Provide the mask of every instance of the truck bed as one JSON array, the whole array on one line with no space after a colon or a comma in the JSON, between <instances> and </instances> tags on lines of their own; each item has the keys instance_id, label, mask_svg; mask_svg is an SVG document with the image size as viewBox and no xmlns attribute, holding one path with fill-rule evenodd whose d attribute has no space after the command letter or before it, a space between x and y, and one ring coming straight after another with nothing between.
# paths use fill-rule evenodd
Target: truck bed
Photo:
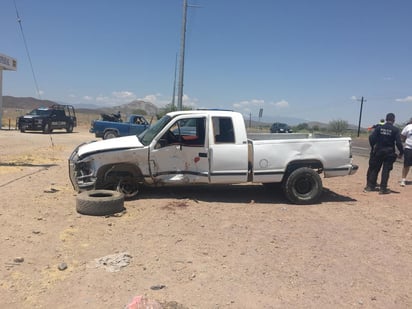
<instances>
[{"instance_id":1,"label":"truck bed","mask_svg":"<svg viewBox=\"0 0 412 309\"><path fill-rule=\"evenodd\" d=\"M253 140L251 141L268 140L278 140L299 139L308 139L329 138L341 138L338 136L334 135L330 135L319 133L248 133L247 135L248 139Z\"/></svg>"},{"instance_id":2,"label":"truck bed","mask_svg":"<svg viewBox=\"0 0 412 309\"><path fill-rule=\"evenodd\" d=\"M286 171L288 165L293 164L301 164L311 166L316 166L324 172L324 177L334 177L347 175L351 173L351 151L350 149L351 137L340 137L332 135L305 133L253 133L248 135L248 161L249 165L252 169L253 181L258 182L280 182Z\"/></svg>"}]
</instances>

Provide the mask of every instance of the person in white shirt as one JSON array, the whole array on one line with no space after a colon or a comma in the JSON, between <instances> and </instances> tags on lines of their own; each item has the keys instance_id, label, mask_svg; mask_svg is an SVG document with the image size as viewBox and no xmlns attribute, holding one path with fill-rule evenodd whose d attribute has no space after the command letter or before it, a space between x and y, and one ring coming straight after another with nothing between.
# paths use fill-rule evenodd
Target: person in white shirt
<instances>
[{"instance_id":1,"label":"person in white shirt","mask_svg":"<svg viewBox=\"0 0 412 309\"><path fill-rule=\"evenodd\" d=\"M406 126L405 126L401 132L401 136L402 142L403 140L405 144L404 149L404 165L402 171L402 178L400 183L401 187L406 185L406 178L408 174L409 170L412 165L412 117Z\"/></svg>"}]
</instances>

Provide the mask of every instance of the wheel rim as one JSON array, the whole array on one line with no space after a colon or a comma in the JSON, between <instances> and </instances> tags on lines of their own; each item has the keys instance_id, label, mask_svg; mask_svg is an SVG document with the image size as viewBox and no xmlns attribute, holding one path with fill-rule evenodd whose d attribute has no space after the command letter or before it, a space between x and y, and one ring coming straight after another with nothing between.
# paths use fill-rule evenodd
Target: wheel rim
<instances>
[{"instance_id":1,"label":"wheel rim","mask_svg":"<svg viewBox=\"0 0 412 309\"><path fill-rule=\"evenodd\" d=\"M112 132L107 133L105 135L105 139L109 139L117 137L115 136L117 135Z\"/></svg>"},{"instance_id":2,"label":"wheel rim","mask_svg":"<svg viewBox=\"0 0 412 309\"><path fill-rule=\"evenodd\" d=\"M297 193L301 195L305 195L311 192L312 191L315 184L312 178L310 177L300 177L296 182L294 187Z\"/></svg>"},{"instance_id":3,"label":"wheel rim","mask_svg":"<svg viewBox=\"0 0 412 309\"><path fill-rule=\"evenodd\" d=\"M129 178L125 179L121 179L118 184L116 190L124 194L125 198L131 198L135 196L139 193L139 188L138 184L132 179Z\"/></svg>"}]
</instances>

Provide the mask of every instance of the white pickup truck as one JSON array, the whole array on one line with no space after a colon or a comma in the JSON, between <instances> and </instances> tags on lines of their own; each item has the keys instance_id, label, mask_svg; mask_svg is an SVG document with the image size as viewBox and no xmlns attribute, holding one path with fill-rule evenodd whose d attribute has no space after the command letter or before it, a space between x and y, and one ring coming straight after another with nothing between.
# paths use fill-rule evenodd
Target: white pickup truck
<instances>
[{"instance_id":1,"label":"white pickup truck","mask_svg":"<svg viewBox=\"0 0 412 309\"><path fill-rule=\"evenodd\" d=\"M323 188L319 174L323 173L324 177L344 176L354 174L359 167L352 164L351 141L350 137L325 137L296 133L287 134L265 133L247 135L244 118L240 113L220 110L194 110L172 112L164 116L148 129L139 135L86 143L78 146L69 157L69 177L74 187L78 192L96 189L108 189L121 191L128 199L138 194L141 185L161 186L167 185L216 184L260 183L264 184L281 183L286 196L292 203L301 204L315 203L321 195Z\"/></svg>"}]
</instances>

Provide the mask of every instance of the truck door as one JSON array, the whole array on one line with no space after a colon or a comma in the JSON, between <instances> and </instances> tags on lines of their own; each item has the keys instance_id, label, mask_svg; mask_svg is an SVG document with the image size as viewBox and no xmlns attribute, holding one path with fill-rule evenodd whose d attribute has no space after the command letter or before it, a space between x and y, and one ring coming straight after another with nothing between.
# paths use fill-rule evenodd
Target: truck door
<instances>
[{"instance_id":1,"label":"truck door","mask_svg":"<svg viewBox=\"0 0 412 309\"><path fill-rule=\"evenodd\" d=\"M58 129L66 126L66 119L64 111L56 109L52 111L51 116L51 128L54 129Z\"/></svg>"},{"instance_id":2,"label":"truck door","mask_svg":"<svg viewBox=\"0 0 412 309\"><path fill-rule=\"evenodd\" d=\"M156 143L150 151L149 158L151 173L154 182L160 182L172 184L199 183L209 183L209 162L206 135L206 117L190 115L192 117L180 119L174 122Z\"/></svg>"},{"instance_id":3,"label":"truck door","mask_svg":"<svg viewBox=\"0 0 412 309\"><path fill-rule=\"evenodd\" d=\"M236 135L235 133L233 119L232 117L218 117L214 116L212 119L212 130L210 130L209 142L210 158L210 175L211 183L241 183L247 181L248 169L248 148L247 139ZM234 125L244 126L243 120L242 118L242 123L237 123Z\"/></svg>"}]
</instances>

